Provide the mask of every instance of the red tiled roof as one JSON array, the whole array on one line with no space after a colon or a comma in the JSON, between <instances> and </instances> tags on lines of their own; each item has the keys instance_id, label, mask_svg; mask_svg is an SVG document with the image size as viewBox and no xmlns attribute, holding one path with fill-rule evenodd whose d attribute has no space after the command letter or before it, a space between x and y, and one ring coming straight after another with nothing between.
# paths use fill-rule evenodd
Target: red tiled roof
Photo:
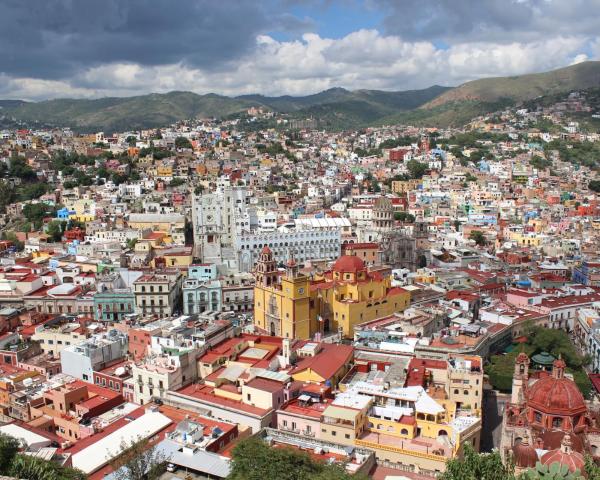
<instances>
[{"instance_id":1,"label":"red tiled roof","mask_svg":"<svg viewBox=\"0 0 600 480\"><path fill-rule=\"evenodd\" d=\"M304 370L311 369L325 380L329 380L332 377L352 358L354 350L352 346L346 345L322 344L322 349L318 354L313 357L307 357L302 359L288 372L292 375L300 372Z\"/></svg>"}]
</instances>

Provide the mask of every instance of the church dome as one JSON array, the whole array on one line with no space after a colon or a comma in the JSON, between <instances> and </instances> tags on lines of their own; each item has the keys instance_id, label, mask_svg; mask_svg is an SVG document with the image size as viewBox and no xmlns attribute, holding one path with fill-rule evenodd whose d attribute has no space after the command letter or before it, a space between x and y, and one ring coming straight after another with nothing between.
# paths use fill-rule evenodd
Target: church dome
<instances>
[{"instance_id":1,"label":"church dome","mask_svg":"<svg viewBox=\"0 0 600 480\"><path fill-rule=\"evenodd\" d=\"M563 376L564 366L564 361L559 359L554 362L554 370L552 376L543 378L534 383L529 389L527 395L527 405L532 408L541 412L552 415L572 415L585 412L587 409L585 401L583 396L576 385L572 380L568 379Z\"/></svg>"},{"instance_id":2,"label":"church dome","mask_svg":"<svg viewBox=\"0 0 600 480\"><path fill-rule=\"evenodd\" d=\"M538 460L538 457L535 448L529 444L529 440L526 436L522 441L513 446L513 456L514 462L516 466L522 468L526 468L535 467Z\"/></svg>"},{"instance_id":3,"label":"church dome","mask_svg":"<svg viewBox=\"0 0 600 480\"><path fill-rule=\"evenodd\" d=\"M582 454L573 450L571 447L571 438L569 435L565 435L560 448L555 450L550 451L544 454L541 459L541 463L548 466L554 463L558 463L567 467L571 473L579 470L580 473L584 472L585 460Z\"/></svg>"},{"instance_id":4,"label":"church dome","mask_svg":"<svg viewBox=\"0 0 600 480\"><path fill-rule=\"evenodd\" d=\"M333 268L334 271L342 273L357 273L357 272L365 269L365 265L363 260L356 256L347 255L343 255L334 263Z\"/></svg>"}]
</instances>

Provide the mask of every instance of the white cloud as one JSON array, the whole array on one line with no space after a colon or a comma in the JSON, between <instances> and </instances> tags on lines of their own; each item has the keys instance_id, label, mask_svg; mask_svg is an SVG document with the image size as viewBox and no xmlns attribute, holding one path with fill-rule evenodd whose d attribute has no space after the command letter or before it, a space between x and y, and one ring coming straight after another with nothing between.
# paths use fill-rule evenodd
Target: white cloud
<instances>
[{"instance_id":1,"label":"white cloud","mask_svg":"<svg viewBox=\"0 0 600 480\"><path fill-rule=\"evenodd\" d=\"M0 88L0 98L15 98L36 99L54 97L93 97L115 95L122 96L176 90L188 90L200 93L214 92L229 95L260 93L268 95L302 95L337 86L353 89L359 88L397 90L424 88L434 84L454 85L480 77L513 75L547 70L586 60L589 45L600 45L598 38L563 36L538 41L509 43L474 42L457 44L446 49L436 47L433 43L425 41L406 41L397 36L384 36L376 30L359 30L339 39L323 38L316 34L305 34L300 40L278 41L266 35L257 36L255 49L240 59L220 66L215 70L205 70L180 64L160 66L143 66L133 63L106 64L90 69L68 81L5 78L4 86Z\"/></svg>"}]
</instances>

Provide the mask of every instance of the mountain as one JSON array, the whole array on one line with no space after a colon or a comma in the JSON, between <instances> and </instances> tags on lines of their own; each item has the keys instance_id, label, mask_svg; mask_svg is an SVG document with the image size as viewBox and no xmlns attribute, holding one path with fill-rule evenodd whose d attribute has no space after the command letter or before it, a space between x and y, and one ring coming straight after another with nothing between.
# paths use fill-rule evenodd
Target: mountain
<instances>
[{"instance_id":1,"label":"mountain","mask_svg":"<svg viewBox=\"0 0 600 480\"><path fill-rule=\"evenodd\" d=\"M58 99L39 102L27 102L11 108L5 108L3 114L31 124L36 123L53 126L68 126L81 131L122 131L165 126L180 120L198 117L209 117L225 115L241 111L252 106L252 103L212 94L200 95L189 92L172 92L165 94L152 94L140 96L119 98L115 97L96 99Z\"/></svg>"},{"instance_id":2,"label":"mountain","mask_svg":"<svg viewBox=\"0 0 600 480\"><path fill-rule=\"evenodd\" d=\"M398 112L377 122L381 124L404 123L418 126L422 125L443 127L452 126L461 126L469 122L472 118L526 102L542 96L547 96L596 87L600 87L600 61L589 61L547 72L507 77L486 78L467 82L455 88L448 90L417 108L408 112Z\"/></svg>"},{"instance_id":3,"label":"mountain","mask_svg":"<svg viewBox=\"0 0 600 480\"><path fill-rule=\"evenodd\" d=\"M18 124L57 126L68 126L79 131L123 131L164 126L184 119L213 117L225 118L254 106L264 108L288 115L290 119L316 119L320 128L339 129L398 123L433 126L462 126L475 117L540 97L600 86L600 61L590 61L548 72L508 77L487 78L471 81L454 88L435 86L421 90L399 91L360 90L352 91L341 88L334 88L311 95L270 97L261 95L245 95L232 98L214 94L199 95L191 92L175 92L121 98L81 99L60 99L38 102L25 102L17 100L0 100L0 124L3 119Z\"/></svg>"},{"instance_id":4,"label":"mountain","mask_svg":"<svg viewBox=\"0 0 600 480\"><path fill-rule=\"evenodd\" d=\"M542 95L549 95L563 92L600 86L600 61L589 61L547 72L509 77L486 78L468 82L461 85L440 95L424 105L422 108L430 108L454 102L471 101L494 102L508 99L514 102L532 99Z\"/></svg>"},{"instance_id":5,"label":"mountain","mask_svg":"<svg viewBox=\"0 0 600 480\"><path fill-rule=\"evenodd\" d=\"M214 94L199 95L191 92L171 92L164 94L153 94L131 97L112 97L97 99L58 99L38 102L0 101L0 114L31 125L68 126L79 131L123 131L164 126L184 119L213 117L222 118L244 111L253 106L261 107L303 118L322 114L325 125L334 124L339 127L362 125L391 114L396 111L416 108L447 90L447 87L434 86L423 90L392 92L369 90L350 91L340 88L331 89L312 95L297 97L288 96L270 97L259 95L248 95L231 98Z\"/></svg>"}]
</instances>

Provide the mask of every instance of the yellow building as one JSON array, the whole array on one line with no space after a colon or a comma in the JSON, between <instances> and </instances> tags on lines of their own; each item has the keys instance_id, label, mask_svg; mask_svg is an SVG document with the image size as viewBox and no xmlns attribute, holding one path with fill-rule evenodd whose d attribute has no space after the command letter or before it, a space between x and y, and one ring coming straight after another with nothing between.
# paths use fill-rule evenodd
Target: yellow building
<instances>
[{"instance_id":1,"label":"yellow building","mask_svg":"<svg viewBox=\"0 0 600 480\"><path fill-rule=\"evenodd\" d=\"M316 318L311 319L309 304L309 289L310 285L309 278L298 273L298 269L293 259L289 260L284 277L280 277L271 251L266 245L260 254L255 273L256 281L254 292L254 322L256 326L272 335L290 338L309 339L316 331Z\"/></svg>"},{"instance_id":2,"label":"yellow building","mask_svg":"<svg viewBox=\"0 0 600 480\"><path fill-rule=\"evenodd\" d=\"M532 232L511 232L510 236L510 240L517 242L519 246L535 247L539 247L542 243L543 235Z\"/></svg>"},{"instance_id":3,"label":"yellow building","mask_svg":"<svg viewBox=\"0 0 600 480\"><path fill-rule=\"evenodd\" d=\"M254 320L257 327L274 335L290 338L308 339L319 333L335 332L342 331L345 336L349 337L353 335L354 326L360 323L388 316L396 312L402 311L409 306L410 293L404 289L391 287L391 278L379 272L368 271L363 260L354 256L343 256L338 259L331 270L313 281L298 273L298 269L293 259L289 262L284 275L280 277L271 251L266 246L261 253L256 270L256 283L254 293Z\"/></svg>"},{"instance_id":4,"label":"yellow building","mask_svg":"<svg viewBox=\"0 0 600 480\"><path fill-rule=\"evenodd\" d=\"M391 277L380 272L369 271L363 260L355 256L342 256L334 264L331 272L327 272L323 277L315 280L311 288L311 318L318 318L323 331L342 331L345 336L349 337L353 336L355 325L376 319L385 317L404 310L410 305L410 293L403 288L391 288Z\"/></svg>"}]
</instances>

